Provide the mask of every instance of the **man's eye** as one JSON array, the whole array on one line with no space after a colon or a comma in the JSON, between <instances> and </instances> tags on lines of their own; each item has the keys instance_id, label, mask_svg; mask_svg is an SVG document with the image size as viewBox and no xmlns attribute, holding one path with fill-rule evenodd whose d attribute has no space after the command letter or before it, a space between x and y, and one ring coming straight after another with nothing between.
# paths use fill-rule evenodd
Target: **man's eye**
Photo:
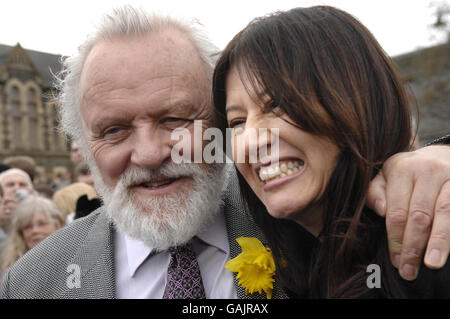
<instances>
[{"instance_id":1,"label":"man's eye","mask_svg":"<svg viewBox=\"0 0 450 319\"><path fill-rule=\"evenodd\" d=\"M110 128L104 131L104 134L105 136L110 135L114 135L120 132L123 129L120 127L112 127L114 128Z\"/></svg>"}]
</instances>

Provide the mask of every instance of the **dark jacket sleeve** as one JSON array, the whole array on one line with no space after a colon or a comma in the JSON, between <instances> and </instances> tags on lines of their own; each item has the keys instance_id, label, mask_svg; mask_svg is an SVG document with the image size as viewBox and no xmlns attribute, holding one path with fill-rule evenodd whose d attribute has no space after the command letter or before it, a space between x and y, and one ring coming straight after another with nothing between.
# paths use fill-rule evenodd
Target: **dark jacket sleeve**
<instances>
[{"instance_id":1,"label":"dark jacket sleeve","mask_svg":"<svg viewBox=\"0 0 450 319\"><path fill-rule=\"evenodd\" d=\"M446 135L431 141L427 143L426 144L425 146L433 145L444 144L446 145L450 145L450 134L449 134L447 135Z\"/></svg>"},{"instance_id":2,"label":"dark jacket sleeve","mask_svg":"<svg viewBox=\"0 0 450 319\"><path fill-rule=\"evenodd\" d=\"M447 259L446 265L440 270L436 271L435 289L434 293L434 297L437 298L450 299L450 261L448 260Z\"/></svg>"}]
</instances>

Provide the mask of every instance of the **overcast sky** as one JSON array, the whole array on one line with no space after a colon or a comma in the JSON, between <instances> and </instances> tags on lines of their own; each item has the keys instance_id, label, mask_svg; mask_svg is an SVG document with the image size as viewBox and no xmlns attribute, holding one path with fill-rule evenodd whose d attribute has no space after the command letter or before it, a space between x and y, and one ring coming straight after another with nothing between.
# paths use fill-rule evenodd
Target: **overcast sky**
<instances>
[{"instance_id":1,"label":"overcast sky","mask_svg":"<svg viewBox=\"0 0 450 319\"><path fill-rule=\"evenodd\" d=\"M232 37L252 19L276 10L284 10L300 6L308 6L321 4L332 5L351 13L370 29L386 51L393 56L408 52L435 44L439 39L431 40L432 33L429 27L433 22L433 9L429 6L432 0L325 0L321 1L259 0L118 0L0 0L0 44L14 45L19 41L24 48L58 54L71 55L97 22L100 15L115 6L127 3L143 7L150 10L155 9L163 13L168 13L189 18L194 17L199 19L205 26L212 40L222 49Z\"/></svg>"}]
</instances>

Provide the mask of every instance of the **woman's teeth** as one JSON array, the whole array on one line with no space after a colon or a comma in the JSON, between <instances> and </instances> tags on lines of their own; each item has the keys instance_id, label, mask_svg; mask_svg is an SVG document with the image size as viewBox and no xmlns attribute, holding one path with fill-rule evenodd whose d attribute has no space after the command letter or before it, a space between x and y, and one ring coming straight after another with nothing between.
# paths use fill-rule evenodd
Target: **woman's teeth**
<instances>
[{"instance_id":1,"label":"woman's teeth","mask_svg":"<svg viewBox=\"0 0 450 319\"><path fill-rule=\"evenodd\" d=\"M259 176L261 180L266 182L271 180L288 176L293 174L297 172L304 166L304 162L301 160L294 160L296 161L291 161L274 164L270 166L261 167L259 172Z\"/></svg>"}]
</instances>

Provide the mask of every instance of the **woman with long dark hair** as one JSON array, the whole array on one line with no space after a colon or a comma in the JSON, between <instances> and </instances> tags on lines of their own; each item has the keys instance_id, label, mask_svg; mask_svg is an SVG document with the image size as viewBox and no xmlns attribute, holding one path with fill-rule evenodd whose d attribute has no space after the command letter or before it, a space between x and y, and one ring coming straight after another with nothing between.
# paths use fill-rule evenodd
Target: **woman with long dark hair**
<instances>
[{"instance_id":1,"label":"woman with long dark hair","mask_svg":"<svg viewBox=\"0 0 450 319\"><path fill-rule=\"evenodd\" d=\"M247 150L265 147L275 147L271 138L251 139L246 130L258 128L278 129L277 147L279 151L279 161L268 165L260 158L258 163L236 162L242 194L255 220L263 229L275 259L278 280L292 297L342 297L346 298L371 297L450 297L448 266L438 272L422 267L417 279L411 282L403 281L390 261L387 246L385 221L365 206L368 186L386 160L392 155L410 149L411 121L407 94L395 66L369 31L351 15L333 7L319 6L308 8L298 8L255 19L230 42L220 57L214 74L213 89L215 107L223 119L222 128L232 127L233 147L244 144ZM371 264L379 265L381 270L381 289L370 289L367 285L367 267Z\"/></svg>"}]
</instances>

